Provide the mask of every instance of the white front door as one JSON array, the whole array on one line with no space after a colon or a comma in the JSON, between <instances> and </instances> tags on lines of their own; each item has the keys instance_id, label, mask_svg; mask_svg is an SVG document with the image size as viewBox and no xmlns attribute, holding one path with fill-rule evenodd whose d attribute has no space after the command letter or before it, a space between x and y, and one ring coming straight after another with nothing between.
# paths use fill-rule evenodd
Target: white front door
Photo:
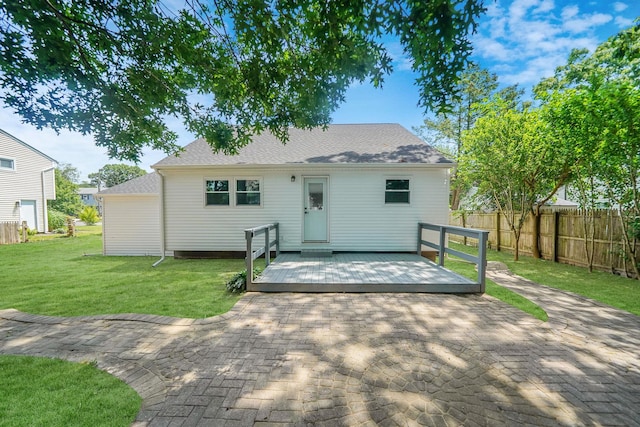
<instances>
[{"instance_id":1,"label":"white front door","mask_svg":"<svg viewBox=\"0 0 640 427\"><path fill-rule=\"evenodd\" d=\"M37 229L37 224L36 201L34 200L21 200L20 207L20 221L26 221L29 229Z\"/></svg>"},{"instance_id":2,"label":"white front door","mask_svg":"<svg viewBox=\"0 0 640 427\"><path fill-rule=\"evenodd\" d=\"M328 242L328 205L327 188L328 178L304 178L304 233L303 238L304 242Z\"/></svg>"}]
</instances>

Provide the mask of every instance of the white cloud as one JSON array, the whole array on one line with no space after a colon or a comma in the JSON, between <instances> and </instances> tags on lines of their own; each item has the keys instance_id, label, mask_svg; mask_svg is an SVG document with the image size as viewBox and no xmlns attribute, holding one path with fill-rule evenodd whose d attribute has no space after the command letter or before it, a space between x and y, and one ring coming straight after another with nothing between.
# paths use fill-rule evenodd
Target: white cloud
<instances>
[{"instance_id":1,"label":"white cloud","mask_svg":"<svg viewBox=\"0 0 640 427\"><path fill-rule=\"evenodd\" d=\"M524 86L535 84L543 78L552 75L556 68L565 63L571 50L577 48L586 48L592 51L619 27L632 25L631 18L638 14L636 6L630 7L619 1L615 3L567 1L539 0L502 0L489 3L487 16L481 21L478 35L473 39L475 60L490 71L498 74L502 84L519 83Z\"/></svg>"},{"instance_id":2,"label":"white cloud","mask_svg":"<svg viewBox=\"0 0 640 427\"><path fill-rule=\"evenodd\" d=\"M588 31L608 23L614 19L610 14L596 13L590 15L586 15L580 18L569 19L565 20L563 24L563 28L568 31L576 34Z\"/></svg>"},{"instance_id":3,"label":"white cloud","mask_svg":"<svg viewBox=\"0 0 640 427\"><path fill-rule=\"evenodd\" d=\"M554 0L544 0L534 9L534 13L540 14L545 13L552 11L555 7L555 5Z\"/></svg>"},{"instance_id":4,"label":"white cloud","mask_svg":"<svg viewBox=\"0 0 640 427\"><path fill-rule=\"evenodd\" d=\"M624 3L620 2L615 2L614 1L613 6L615 12L621 12L627 9L628 7L628 5Z\"/></svg>"},{"instance_id":5,"label":"white cloud","mask_svg":"<svg viewBox=\"0 0 640 427\"><path fill-rule=\"evenodd\" d=\"M617 26L619 28L625 28L629 27L633 25L633 20L631 19L625 18L621 16L616 16L614 20L614 22Z\"/></svg>"},{"instance_id":6,"label":"white cloud","mask_svg":"<svg viewBox=\"0 0 640 427\"><path fill-rule=\"evenodd\" d=\"M579 14L579 9L577 5L572 5L563 8L561 14L561 16L563 20L567 20L572 18Z\"/></svg>"}]
</instances>

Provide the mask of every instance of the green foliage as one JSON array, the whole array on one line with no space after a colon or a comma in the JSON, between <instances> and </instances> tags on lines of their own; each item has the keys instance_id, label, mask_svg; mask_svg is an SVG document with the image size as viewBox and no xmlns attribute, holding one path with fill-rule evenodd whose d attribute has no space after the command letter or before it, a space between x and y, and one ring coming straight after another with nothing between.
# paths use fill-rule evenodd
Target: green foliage
<instances>
[{"instance_id":1,"label":"green foliage","mask_svg":"<svg viewBox=\"0 0 640 427\"><path fill-rule=\"evenodd\" d=\"M226 289L231 293L242 293L246 291L247 275L247 270L245 269L237 273L226 282ZM258 268L254 268L254 277L260 274L261 270Z\"/></svg>"},{"instance_id":2,"label":"green foliage","mask_svg":"<svg viewBox=\"0 0 640 427\"><path fill-rule=\"evenodd\" d=\"M51 231L62 229L65 228L67 215L65 213L52 209L48 209L48 230Z\"/></svg>"},{"instance_id":3,"label":"green foliage","mask_svg":"<svg viewBox=\"0 0 640 427\"><path fill-rule=\"evenodd\" d=\"M141 406L142 399L133 389L117 378L96 368L95 363L74 363L53 359L23 356L4 355L0 357L0 375L2 382L0 397L0 424L4 426L105 426L129 426L134 420Z\"/></svg>"},{"instance_id":4,"label":"green foliage","mask_svg":"<svg viewBox=\"0 0 640 427\"><path fill-rule=\"evenodd\" d=\"M64 128L95 136L96 145L106 147L109 157L138 161L145 146L171 153L179 150L176 133L171 131L166 121L181 117L186 129L205 139L216 149L232 154L249 141L251 135L267 130L286 141L288 127L309 128L329 123L331 114L343 100L347 89L353 82L371 81L377 87L392 70L390 55L380 41L386 33L399 39L417 74L422 106L443 111L447 108L459 74L466 67L471 48L470 37L483 10L482 0L392 1L373 2L365 1L342 2L319 0L266 2L261 0L194 1L175 7L156 0L131 0L124 2L68 2L15 1L3 2L0 18L0 98L29 124L59 130Z\"/></svg>"},{"instance_id":5,"label":"green foliage","mask_svg":"<svg viewBox=\"0 0 640 427\"><path fill-rule=\"evenodd\" d=\"M98 212L95 207L91 206L87 206L79 213L79 219L87 225L95 225L100 220Z\"/></svg>"},{"instance_id":6,"label":"green foliage","mask_svg":"<svg viewBox=\"0 0 640 427\"><path fill-rule=\"evenodd\" d=\"M69 181L75 184L79 183L80 174L77 168L70 164L66 163L60 163L57 168L62 176Z\"/></svg>"},{"instance_id":7,"label":"green foliage","mask_svg":"<svg viewBox=\"0 0 640 427\"><path fill-rule=\"evenodd\" d=\"M82 209L83 205L80 197L77 192L78 186L68 179L64 175L59 169L55 169L55 177L56 199L48 202L49 208L56 210L70 216L75 216Z\"/></svg>"},{"instance_id":8,"label":"green foliage","mask_svg":"<svg viewBox=\"0 0 640 427\"><path fill-rule=\"evenodd\" d=\"M133 166L124 164L108 164L104 166L96 173L88 174L92 184L100 188L107 187L112 187L138 177L145 175L147 172L143 169L137 166Z\"/></svg>"},{"instance_id":9,"label":"green foliage","mask_svg":"<svg viewBox=\"0 0 640 427\"><path fill-rule=\"evenodd\" d=\"M471 129L480 115L479 103L489 98L497 87L497 76L474 64L470 64L468 68L462 73L459 81L456 86L456 90L460 95L459 99L450 99L450 111L437 114L434 119L424 119L424 125L413 129L419 136L446 156L456 161L461 151L463 132ZM457 169L451 179L451 209L455 210L459 208L461 196L469 190L465 181L458 179Z\"/></svg>"},{"instance_id":10,"label":"green foliage","mask_svg":"<svg viewBox=\"0 0 640 427\"><path fill-rule=\"evenodd\" d=\"M520 111L513 109L509 102L499 98L495 98L484 105L486 113L477 120L474 128L463 135L463 153L460 159L459 175L466 181L474 184L477 188L476 198L483 201L490 200L505 217L517 243L523 225L529 213L552 197L560 186L567 178L572 161L571 150L564 150L564 146L558 141L553 139L546 122L542 120L539 111L523 107ZM515 258L519 255L516 249Z\"/></svg>"},{"instance_id":11,"label":"green foliage","mask_svg":"<svg viewBox=\"0 0 640 427\"><path fill-rule=\"evenodd\" d=\"M602 44L591 54L585 50L576 50L572 52L566 65L558 68L554 76L543 81L535 88L536 95L543 105L544 116L559 139L569 141L577 158L573 170L576 178L575 185L583 208L595 207L597 198L606 197L623 218L624 235L628 259L633 260L630 264L634 274L639 277L637 243L638 237L631 231L636 218L640 217L640 97L640 20L635 25L622 31Z\"/></svg>"}]
</instances>

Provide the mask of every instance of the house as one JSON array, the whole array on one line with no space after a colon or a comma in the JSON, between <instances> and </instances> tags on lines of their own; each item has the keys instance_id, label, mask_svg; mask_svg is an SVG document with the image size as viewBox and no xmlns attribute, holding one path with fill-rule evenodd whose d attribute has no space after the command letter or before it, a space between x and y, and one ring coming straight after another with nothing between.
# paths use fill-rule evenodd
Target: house
<instances>
[{"instance_id":1,"label":"house","mask_svg":"<svg viewBox=\"0 0 640 427\"><path fill-rule=\"evenodd\" d=\"M331 125L325 130L290 130L290 139L285 145L268 132L257 136L235 156L212 152L210 146L202 139L192 142L178 155L170 156L151 166L156 172L108 189L98 194L103 200L104 251L105 255L157 255L190 256L245 255L244 229L278 221L280 229L280 247L282 251L299 251L309 249L356 252L415 252L418 221L447 224L448 217L449 173L454 164L399 124L356 124L351 125Z\"/></svg>"},{"instance_id":2,"label":"house","mask_svg":"<svg viewBox=\"0 0 640 427\"><path fill-rule=\"evenodd\" d=\"M101 215L101 207L99 201L94 197L100 190L96 187L80 187L77 191L78 195L79 195L82 202L85 206L90 206L95 207L98 211Z\"/></svg>"},{"instance_id":3,"label":"house","mask_svg":"<svg viewBox=\"0 0 640 427\"><path fill-rule=\"evenodd\" d=\"M55 160L8 133L0 129L0 223L26 221L29 228L42 232L46 232L48 223L47 212L47 200L55 200L55 169L58 164Z\"/></svg>"}]
</instances>

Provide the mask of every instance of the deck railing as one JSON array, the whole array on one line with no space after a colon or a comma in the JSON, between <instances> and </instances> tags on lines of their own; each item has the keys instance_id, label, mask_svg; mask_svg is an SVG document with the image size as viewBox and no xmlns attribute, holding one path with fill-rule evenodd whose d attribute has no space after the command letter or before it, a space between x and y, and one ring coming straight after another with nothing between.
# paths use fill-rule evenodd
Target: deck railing
<instances>
[{"instance_id":1,"label":"deck railing","mask_svg":"<svg viewBox=\"0 0 640 427\"><path fill-rule=\"evenodd\" d=\"M475 263L477 267L477 282L480 286L480 292L485 293L486 249L488 236L489 232L481 230L445 225L438 225L419 222L418 227L417 252L421 256L423 244L438 251L438 264L444 267L445 253L450 254L468 261ZM476 256L452 249L446 246L446 234L451 234L478 239L478 255ZM439 231L439 238L437 244L423 239L423 230Z\"/></svg>"},{"instance_id":2,"label":"deck railing","mask_svg":"<svg viewBox=\"0 0 640 427\"><path fill-rule=\"evenodd\" d=\"M264 254L265 254L266 267L270 264L271 258L271 249L274 245L275 247L276 256L278 256L280 251L279 242L279 223L273 223L260 226L245 230L246 246L246 262L247 276L246 281L247 287L251 286L253 279L254 260ZM264 234L264 245L253 251L253 238L263 234ZM271 230L274 230L275 239L271 241Z\"/></svg>"}]
</instances>

